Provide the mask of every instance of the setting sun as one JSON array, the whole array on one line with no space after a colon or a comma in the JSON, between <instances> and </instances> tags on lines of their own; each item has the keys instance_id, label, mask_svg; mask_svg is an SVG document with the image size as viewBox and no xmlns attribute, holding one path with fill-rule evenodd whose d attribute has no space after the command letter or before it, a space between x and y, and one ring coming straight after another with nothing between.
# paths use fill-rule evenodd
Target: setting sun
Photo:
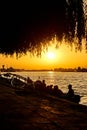
<instances>
[{"instance_id":1,"label":"setting sun","mask_svg":"<svg viewBox=\"0 0 87 130\"><path fill-rule=\"evenodd\" d=\"M50 59L54 59L55 58L55 54L52 52L48 52L47 54L47 58Z\"/></svg>"}]
</instances>

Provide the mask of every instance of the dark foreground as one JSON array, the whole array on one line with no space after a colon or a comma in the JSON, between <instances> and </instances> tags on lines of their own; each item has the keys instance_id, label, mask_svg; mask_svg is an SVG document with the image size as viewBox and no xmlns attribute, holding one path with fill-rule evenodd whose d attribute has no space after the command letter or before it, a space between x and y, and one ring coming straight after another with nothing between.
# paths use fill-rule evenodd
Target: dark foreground
<instances>
[{"instance_id":1,"label":"dark foreground","mask_svg":"<svg viewBox=\"0 0 87 130\"><path fill-rule=\"evenodd\" d=\"M70 102L64 99L61 99L53 96L47 95L38 94L32 93L26 96L24 95L19 95L16 93L15 93L14 89L3 85L0 85L0 130L83 130L87 130L87 106L85 106Z\"/></svg>"}]
</instances>

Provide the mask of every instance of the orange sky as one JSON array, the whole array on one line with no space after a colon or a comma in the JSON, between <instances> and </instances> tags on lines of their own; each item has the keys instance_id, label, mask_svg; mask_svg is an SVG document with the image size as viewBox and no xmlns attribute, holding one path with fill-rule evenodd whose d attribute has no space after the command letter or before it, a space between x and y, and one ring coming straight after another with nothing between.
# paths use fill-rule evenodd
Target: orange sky
<instances>
[{"instance_id":1,"label":"orange sky","mask_svg":"<svg viewBox=\"0 0 87 130\"><path fill-rule=\"evenodd\" d=\"M84 49L82 52L78 52L76 53L74 49L71 52L71 47L66 47L68 46L63 44L57 49L56 50L54 45L53 45L48 48L48 52L42 53L42 57L41 58L39 57L30 57L30 55L28 51L27 55L23 55L23 56L17 59L15 55L15 53L13 57L8 56L8 57L1 55L0 56L0 67L1 69L2 65L5 65L5 68L11 67L21 69L31 69L29 70L34 69L52 69L61 67L64 68L74 68L79 66L82 67L87 67L87 59L86 61L87 54Z\"/></svg>"}]
</instances>

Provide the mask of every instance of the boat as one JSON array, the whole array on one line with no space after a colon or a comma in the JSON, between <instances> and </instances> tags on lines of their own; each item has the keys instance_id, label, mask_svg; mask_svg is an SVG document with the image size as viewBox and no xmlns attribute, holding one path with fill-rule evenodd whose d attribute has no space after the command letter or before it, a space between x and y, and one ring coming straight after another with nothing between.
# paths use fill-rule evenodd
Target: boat
<instances>
[{"instance_id":1,"label":"boat","mask_svg":"<svg viewBox=\"0 0 87 130\"><path fill-rule=\"evenodd\" d=\"M70 97L65 96L65 100L66 99L72 102L79 103L81 99L81 96L76 94L74 96Z\"/></svg>"},{"instance_id":2,"label":"boat","mask_svg":"<svg viewBox=\"0 0 87 130\"><path fill-rule=\"evenodd\" d=\"M26 83L26 78L22 76L16 74L10 73L4 73L0 74L0 84L1 84L11 87L21 87L25 85Z\"/></svg>"}]
</instances>

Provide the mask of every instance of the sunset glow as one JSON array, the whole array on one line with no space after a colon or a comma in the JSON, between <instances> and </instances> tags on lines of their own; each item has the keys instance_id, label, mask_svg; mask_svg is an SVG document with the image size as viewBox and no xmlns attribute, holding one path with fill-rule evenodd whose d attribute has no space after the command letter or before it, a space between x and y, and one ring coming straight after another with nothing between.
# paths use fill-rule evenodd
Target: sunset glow
<instances>
[{"instance_id":1,"label":"sunset glow","mask_svg":"<svg viewBox=\"0 0 87 130\"><path fill-rule=\"evenodd\" d=\"M21 57L17 59L15 53L13 57L8 56L8 57L1 55L0 56L0 67L1 69L2 65L5 65L5 68L14 67L12 68L25 69L34 70L38 70L42 69L41 70L45 69L45 70L49 69L60 68L74 68L79 66L82 67L87 67L87 61L85 60L87 56L87 54L84 49L82 52L75 52L75 51L73 48L71 52L71 47L68 47L64 44L63 44L57 49L56 49L54 44L50 46L49 46L47 51L43 52L42 51L42 56L40 57L35 56L33 57L34 56L31 57L29 52L26 53L28 54L21 56Z\"/></svg>"}]
</instances>

